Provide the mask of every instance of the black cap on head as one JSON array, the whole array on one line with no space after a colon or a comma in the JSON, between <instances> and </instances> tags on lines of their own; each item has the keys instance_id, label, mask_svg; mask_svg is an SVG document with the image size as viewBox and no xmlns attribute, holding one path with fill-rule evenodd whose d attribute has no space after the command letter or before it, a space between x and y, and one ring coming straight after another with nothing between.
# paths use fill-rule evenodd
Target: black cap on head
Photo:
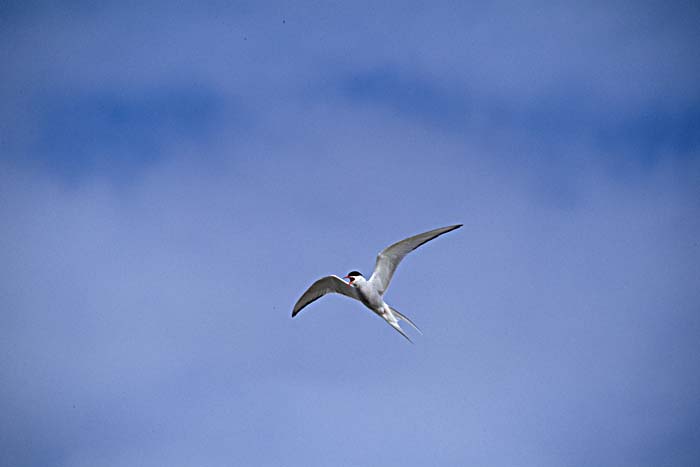
<instances>
[{"instance_id":1,"label":"black cap on head","mask_svg":"<svg viewBox=\"0 0 700 467\"><path fill-rule=\"evenodd\" d=\"M361 276L363 275L359 272L357 271L353 271L347 274L349 275L346 275L350 277L357 276Z\"/></svg>"}]
</instances>

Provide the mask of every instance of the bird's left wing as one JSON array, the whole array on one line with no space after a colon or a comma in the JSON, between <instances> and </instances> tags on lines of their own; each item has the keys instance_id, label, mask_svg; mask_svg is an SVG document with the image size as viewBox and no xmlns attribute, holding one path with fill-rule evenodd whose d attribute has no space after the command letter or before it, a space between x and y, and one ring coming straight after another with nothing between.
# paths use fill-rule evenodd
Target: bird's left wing
<instances>
[{"instance_id":1,"label":"bird's left wing","mask_svg":"<svg viewBox=\"0 0 700 467\"><path fill-rule=\"evenodd\" d=\"M295 305L292 312L292 317L296 316L303 308L316 300L329 293L338 293L360 301L357 290L337 276L331 275L322 278L313 283L299 299Z\"/></svg>"},{"instance_id":2,"label":"bird's left wing","mask_svg":"<svg viewBox=\"0 0 700 467\"><path fill-rule=\"evenodd\" d=\"M416 235L400 241L391 245L380 252L377 257L374 271L368 282L373 284L381 296L385 293L396 269L399 264L407 254L431 240L446 233L461 227L462 223L450 226L436 229Z\"/></svg>"}]
</instances>

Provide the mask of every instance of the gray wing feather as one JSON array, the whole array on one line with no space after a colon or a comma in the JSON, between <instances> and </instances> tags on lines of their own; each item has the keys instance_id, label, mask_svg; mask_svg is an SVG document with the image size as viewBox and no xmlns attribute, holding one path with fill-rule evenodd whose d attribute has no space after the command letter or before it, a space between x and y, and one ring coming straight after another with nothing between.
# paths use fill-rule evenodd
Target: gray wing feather
<instances>
[{"instance_id":1,"label":"gray wing feather","mask_svg":"<svg viewBox=\"0 0 700 467\"><path fill-rule=\"evenodd\" d=\"M313 283L299 299L295 305L292 312L292 317L296 316L303 308L316 300L329 293L338 293L360 301L357 290L337 276L331 275L322 278Z\"/></svg>"},{"instance_id":2,"label":"gray wing feather","mask_svg":"<svg viewBox=\"0 0 700 467\"><path fill-rule=\"evenodd\" d=\"M394 273L397 267L406 255L420 246L437 237L458 228L463 224L458 224L450 226L436 229L413 236L395 243L381 251L377 257L374 271L369 280L375 287L379 293L383 295L387 289Z\"/></svg>"}]
</instances>

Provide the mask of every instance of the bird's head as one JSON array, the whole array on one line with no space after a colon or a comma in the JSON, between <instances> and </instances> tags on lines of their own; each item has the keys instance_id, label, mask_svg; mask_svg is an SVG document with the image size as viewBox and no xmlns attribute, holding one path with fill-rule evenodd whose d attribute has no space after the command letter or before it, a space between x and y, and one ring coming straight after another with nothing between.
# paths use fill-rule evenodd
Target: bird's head
<instances>
[{"instance_id":1,"label":"bird's head","mask_svg":"<svg viewBox=\"0 0 700 467\"><path fill-rule=\"evenodd\" d=\"M352 271L346 275L343 279L348 279L348 284L353 286L358 279L363 280L364 280L364 278L360 272L356 271Z\"/></svg>"}]
</instances>

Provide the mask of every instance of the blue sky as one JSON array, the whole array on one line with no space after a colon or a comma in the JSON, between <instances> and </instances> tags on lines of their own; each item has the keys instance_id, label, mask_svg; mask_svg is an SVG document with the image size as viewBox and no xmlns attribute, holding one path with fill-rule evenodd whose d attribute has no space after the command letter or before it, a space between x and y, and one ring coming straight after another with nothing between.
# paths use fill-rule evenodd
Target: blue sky
<instances>
[{"instance_id":1,"label":"blue sky","mask_svg":"<svg viewBox=\"0 0 700 467\"><path fill-rule=\"evenodd\" d=\"M0 335L0 464L17 466L252 465L490 465L494 466L695 465L700 454L700 359L696 348L700 328L700 110L699 7L692 2L418 2L377 4L373 2L116 2L92 3L6 2L0 6L0 210L0 296L2 300ZM403 262L385 299L423 328L413 346L361 306L341 297L325 297L291 320L293 302L315 278L357 269L369 274L379 249L409 235L456 222L465 226L421 248Z\"/></svg>"}]
</instances>

